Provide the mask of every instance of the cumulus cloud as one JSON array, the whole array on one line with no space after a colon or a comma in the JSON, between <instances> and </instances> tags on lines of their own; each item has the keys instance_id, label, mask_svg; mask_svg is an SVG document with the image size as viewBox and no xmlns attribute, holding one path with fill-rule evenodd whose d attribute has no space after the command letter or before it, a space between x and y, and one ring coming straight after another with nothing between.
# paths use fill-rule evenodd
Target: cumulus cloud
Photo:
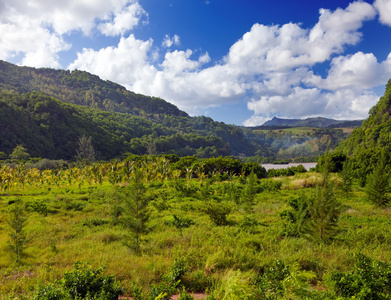
<instances>
[{"instance_id":1,"label":"cumulus cloud","mask_svg":"<svg viewBox=\"0 0 391 300\"><path fill-rule=\"evenodd\" d=\"M373 5L377 10L379 14L379 18L382 23L386 25L391 26L391 2L388 0L376 0Z\"/></svg>"},{"instance_id":2,"label":"cumulus cloud","mask_svg":"<svg viewBox=\"0 0 391 300\"><path fill-rule=\"evenodd\" d=\"M132 29L139 24L140 19L143 15L147 15L145 11L138 2L129 5L113 13L109 22L105 22L101 24L99 24L98 29L104 34L108 36L113 36L122 35L126 32Z\"/></svg>"},{"instance_id":3,"label":"cumulus cloud","mask_svg":"<svg viewBox=\"0 0 391 300\"><path fill-rule=\"evenodd\" d=\"M162 44L155 46L153 39L139 40L129 32L149 17L137 0L72 0L66 1L38 0L0 0L0 60L19 56L23 65L59 67L59 52L69 50L71 45L65 40L75 32L81 32L86 36L103 35L118 38L116 44L100 49L84 48L67 68L85 70L119 83L136 92L164 98L191 114L196 114L204 109L246 99L248 108L254 114L244 125L256 125L275 115L282 117L307 117L320 115L337 118L364 118L369 108L377 101L377 96L369 90L384 83L391 74L391 53L385 61L378 61L374 54L361 52L345 55L347 46L358 44L362 38L360 30L364 22L375 18L377 9L382 23L391 25L390 1L376 0L374 6L362 1L353 2L344 9L340 8L335 10L320 9L318 22L312 27L304 28L301 24L293 23L269 26L256 24L236 42L232 45L225 56L218 62L212 62L208 52L199 50L173 50L172 47L180 45L180 36L164 35ZM316 74L314 66L326 62L330 66L324 75Z\"/></svg>"},{"instance_id":4,"label":"cumulus cloud","mask_svg":"<svg viewBox=\"0 0 391 300\"><path fill-rule=\"evenodd\" d=\"M117 47L110 47L97 51L86 48L69 68L84 69L97 74L104 78L118 82L137 92L163 98L192 114L196 114L200 108L206 108L237 101L244 98L249 99L248 107L254 114L244 125L253 125L274 115L285 117L305 117L321 115L332 117L362 118L375 101L376 97L367 90L382 83L391 73L391 58L379 63L373 54L359 52L352 55L342 55L346 46L358 44L362 36L359 30L365 21L372 19L377 15L374 7L367 3L359 1L351 3L347 8L333 11L321 9L318 22L311 28L304 28L299 24L290 23L279 26L268 26L260 24L254 24L249 32L245 33L242 38L233 44L221 62L212 66L205 66L211 59L207 53L198 53L189 49L182 51L177 50L165 53L163 61L157 65L152 64L152 40L145 42L138 40L133 36L121 40ZM323 78L312 71L314 64L332 60L327 76ZM179 37L166 35L162 45L167 48L179 43Z\"/></svg>"},{"instance_id":5,"label":"cumulus cloud","mask_svg":"<svg viewBox=\"0 0 391 300\"><path fill-rule=\"evenodd\" d=\"M156 73L156 69L152 66L147 64L149 52L151 51L152 40L144 41L138 40L131 34L128 38L121 38L117 47L111 47L103 48L97 51L85 48L82 53L78 53L77 58L69 67L69 69L78 69L87 70L102 77L104 79L109 79L123 84L129 86L143 78L146 80Z\"/></svg>"},{"instance_id":6,"label":"cumulus cloud","mask_svg":"<svg viewBox=\"0 0 391 300\"><path fill-rule=\"evenodd\" d=\"M20 16L17 21L13 23L0 23L0 59L6 60L23 53L25 54L22 60L22 64L37 67L59 67L58 58L58 53L69 49L70 45L64 41L62 37L56 34L51 33L48 29L43 28L33 20L23 20Z\"/></svg>"},{"instance_id":7,"label":"cumulus cloud","mask_svg":"<svg viewBox=\"0 0 391 300\"><path fill-rule=\"evenodd\" d=\"M81 31L85 35L89 35L93 30L98 29L104 34L109 36L122 35L136 26L141 18L147 15L137 1L129 0L71 0L67 1L35 0L24 1L20 0L0 0L0 59L8 59L18 55L23 57L21 63L25 65L36 66L60 67L59 61L59 52L69 50L71 45L64 40L65 34L71 34L75 31Z\"/></svg>"},{"instance_id":8,"label":"cumulus cloud","mask_svg":"<svg viewBox=\"0 0 391 300\"><path fill-rule=\"evenodd\" d=\"M173 46L174 45L180 45L180 38L179 36L175 34L172 38L167 34L164 39L162 43L163 46L167 48L169 48Z\"/></svg>"}]
</instances>

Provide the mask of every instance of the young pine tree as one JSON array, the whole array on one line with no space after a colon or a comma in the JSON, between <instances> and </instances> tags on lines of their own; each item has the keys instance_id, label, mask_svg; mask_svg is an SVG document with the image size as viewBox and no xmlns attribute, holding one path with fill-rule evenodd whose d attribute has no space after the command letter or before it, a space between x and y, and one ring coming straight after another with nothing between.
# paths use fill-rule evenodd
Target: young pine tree
<instances>
[{"instance_id":1,"label":"young pine tree","mask_svg":"<svg viewBox=\"0 0 391 300\"><path fill-rule=\"evenodd\" d=\"M354 174L353 163L351 159L347 159L343 164L342 170L340 171L339 175L342 181L340 185L339 185L346 198L347 196L348 198L352 191L352 187L354 176Z\"/></svg>"},{"instance_id":2,"label":"young pine tree","mask_svg":"<svg viewBox=\"0 0 391 300\"><path fill-rule=\"evenodd\" d=\"M368 200L377 206L382 207L386 206L389 203L390 199L388 195L390 191L390 187L389 180L390 176L387 167L387 161L383 152L381 158L376 167L374 171L368 176L366 184L364 190L367 196Z\"/></svg>"},{"instance_id":3,"label":"young pine tree","mask_svg":"<svg viewBox=\"0 0 391 300\"><path fill-rule=\"evenodd\" d=\"M150 229L149 226L149 222L150 214L148 205L150 201L146 195L146 188L143 182L143 174L141 170L137 168L134 168L133 175L127 190L125 200L123 225L124 223L125 228L129 230L131 234L130 238L127 242L127 246L132 249L136 252L140 252L140 248L141 240L142 236L148 233Z\"/></svg>"},{"instance_id":4,"label":"young pine tree","mask_svg":"<svg viewBox=\"0 0 391 300\"><path fill-rule=\"evenodd\" d=\"M16 266L22 264L22 259L25 255L25 250L27 246L30 241L27 236L25 229L28 219L26 212L23 205L22 200L17 199L13 205L7 220L9 241L8 242L8 249L14 258Z\"/></svg>"},{"instance_id":5,"label":"young pine tree","mask_svg":"<svg viewBox=\"0 0 391 300\"><path fill-rule=\"evenodd\" d=\"M246 213L252 213L254 209L255 203L255 196L257 192L257 178L256 174L252 171L249 175L247 180L247 184L246 184L242 201L243 205L243 207Z\"/></svg>"},{"instance_id":6,"label":"young pine tree","mask_svg":"<svg viewBox=\"0 0 391 300\"><path fill-rule=\"evenodd\" d=\"M328 159L326 157L326 164L323 171L323 181L317 188L316 196L308 202L308 212L310 216L305 229L305 237L314 242L329 243L333 240L338 233L338 218L344 208L334 195L334 184L330 179L327 163Z\"/></svg>"}]
</instances>

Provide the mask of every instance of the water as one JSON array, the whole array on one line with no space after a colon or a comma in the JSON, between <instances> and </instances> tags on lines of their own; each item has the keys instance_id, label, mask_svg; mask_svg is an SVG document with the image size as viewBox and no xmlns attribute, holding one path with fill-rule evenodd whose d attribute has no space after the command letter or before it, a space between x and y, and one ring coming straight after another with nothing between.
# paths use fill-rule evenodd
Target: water
<instances>
[{"instance_id":1,"label":"water","mask_svg":"<svg viewBox=\"0 0 391 300\"><path fill-rule=\"evenodd\" d=\"M295 166L302 165L303 165L306 170L308 171L312 168L313 168L318 164L316 163L290 163L288 164L262 164L262 165L266 170L273 169L284 169Z\"/></svg>"}]
</instances>

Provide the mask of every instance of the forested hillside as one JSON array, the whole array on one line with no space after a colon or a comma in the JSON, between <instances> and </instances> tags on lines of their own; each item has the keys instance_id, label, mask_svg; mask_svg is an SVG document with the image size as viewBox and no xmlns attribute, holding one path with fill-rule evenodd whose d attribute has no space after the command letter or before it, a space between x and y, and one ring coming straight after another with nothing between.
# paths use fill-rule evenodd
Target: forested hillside
<instances>
[{"instance_id":1,"label":"forested hillside","mask_svg":"<svg viewBox=\"0 0 391 300\"><path fill-rule=\"evenodd\" d=\"M179 116L187 116L187 114L179 109L175 106L159 98L146 96L128 91L124 87L112 82L101 80L98 76L82 71L74 70L76 71L57 70L45 68L38 69L27 67L20 67L0 60L0 89L13 90L22 93L37 91L55 98L64 102L81 105L108 111L127 113L138 115L153 117L154 114L159 114Z\"/></svg>"},{"instance_id":2,"label":"forested hillside","mask_svg":"<svg viewBox=\"0 0 391 300\"><path fill-rule=\"evenodd\" d=\"M391 154L391 80L389 80L386 86L384 96L380 98L379 102L369 111L369 116L363 123L362 127L355 129L352 133L349 138L342 142L336 150L351 158L356 165L355 170L360 174L366 175L373 171L378 162L380 161L382 154L387 162L390 162Z\"/></svg>"},{"instance_id":3,"label":"forested hillside","mask_svg":"<svg viewBox=\"0 0 391 300\"><path fill-rule=\"evenodd\" d=\"M0 148L2 152L11 153L13 148L21 143L28 150L31 156L58 159L69 159L76 155L77 142L83 134L90 137L100 159L108 159L121 156L126 153L140 154L173 153L180 155L189 155L198 154L202 157L207 156L229 155L231 151L230 143L215 135L208 135L208 130L202 130L207 124L202 118L198 119L200 131L186 124L187 118L173 118L167 117L164 121L164 125L156 123L144 118L128 114L114 113L64 103L48 96L37 92L23 94L2 91L0 95ZM233 139L246 143L239 129L237 133L227 131L224 123L221 127L215 129ZM177 125L179 130L173 130ZM206 155L201 152L208 152Z\"/></svg>"},{"instance_id":4,"label":"forested hillside","mask_svg":"<svg viewBox=\"0 0 391 300\"><path fill-rule=\"evenodd\" d=\"M232 155L245 157L249 160L260 162L271 162L278 158L291 159L310 156L314 159L323 152L326 147L334 147L350 133L339 129L319 129L307 128L305 133L296 131L250 128L246 128L215 121L207 117L191 117L173 105L161 99L136 94L115 83L102 80L97 76L85 72L19 67L0 60L0 153L8 157L18 144L24 146L32 157L38 157L56 159L71 159L75 157L79 139L84 135L90 137L98 159L109 159L121 157L129 153L142 155L147 154L176 154L180 156L193 155L202 158L224 155Z\"/></svg>"}]
</instances>

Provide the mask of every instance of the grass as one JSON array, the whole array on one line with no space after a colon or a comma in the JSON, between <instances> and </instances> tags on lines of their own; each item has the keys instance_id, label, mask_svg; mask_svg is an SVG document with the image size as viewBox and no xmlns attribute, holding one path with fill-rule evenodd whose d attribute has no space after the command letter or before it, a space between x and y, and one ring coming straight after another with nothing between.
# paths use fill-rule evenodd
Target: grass
<instances>
[{"instance_id":1,"label":"grass","mask_svg":"<svg viewBox=\"0 0 391 300\"><path fill-rule=\"evenodd\" d=\"M278 259L289 265L297 262L303 270L312 271L316 276L313 284L320 287L325 286L324 278L334 270L345 271L354 265L353 254L359 252L386 262L390 262L391 252L391 209L377 208L365 201L363 192L356 187L348 199L338 194L346 209L340 218L341 233L331 245L315 244L301 238L282 237L282 220L279 214L288 207L287 201L302 194L312 195L320 176L316 173L307 173L289 177L263 180L278 180L283 182L281 189L274 191L265 190L256 194L253 214L246 214L241 204L230 202L234 209L228 216L227 226L216 226L199 208L204 201L214 201L227 202L223 186L229 182L215 181L211 186L210 200L203 199L199 191L200 184L197 179L191 179L191 183L197 188L185 198L169 183L149 186L148 194L151 198L151 231L144 238L141 244L141 254L134 253L124 245L124 238L128 234L122 226L113 224L111 212L113 205L113 186L106 182L102 185L85 184L80 188L78 184L64 187L60 186L52 189L27 187L4 192L0 196L0 297L6 298L12 295L27 300L39 284L45 284L60 279L65 270L71 270L75 261L85 262L94 267L107 266L106 273L115 275L125 289L125 294L131 294L135 283L147 292L151 285L161 282L176 258L185 258L189 270L184 279L187 289L193 292L216 290L216 295L222 295L224 286L232 286L234 293L242 287L247 290L249 277ZM29 219L26 231L30 239L22 266L15 266L6 249L8 237L4 221L17 196L25 203L41 203L41 206L27 205ZM195 224L180 231L172 225L173 214L192 219ZM258 221L247 226L241 226L246 217ZM126 188L124 184L118 184L117 189ZM38 209L31 207L45 207L47 211ZM235 179L234 184L240 185L239 179Z\"/></svg>"}]
</instances>

